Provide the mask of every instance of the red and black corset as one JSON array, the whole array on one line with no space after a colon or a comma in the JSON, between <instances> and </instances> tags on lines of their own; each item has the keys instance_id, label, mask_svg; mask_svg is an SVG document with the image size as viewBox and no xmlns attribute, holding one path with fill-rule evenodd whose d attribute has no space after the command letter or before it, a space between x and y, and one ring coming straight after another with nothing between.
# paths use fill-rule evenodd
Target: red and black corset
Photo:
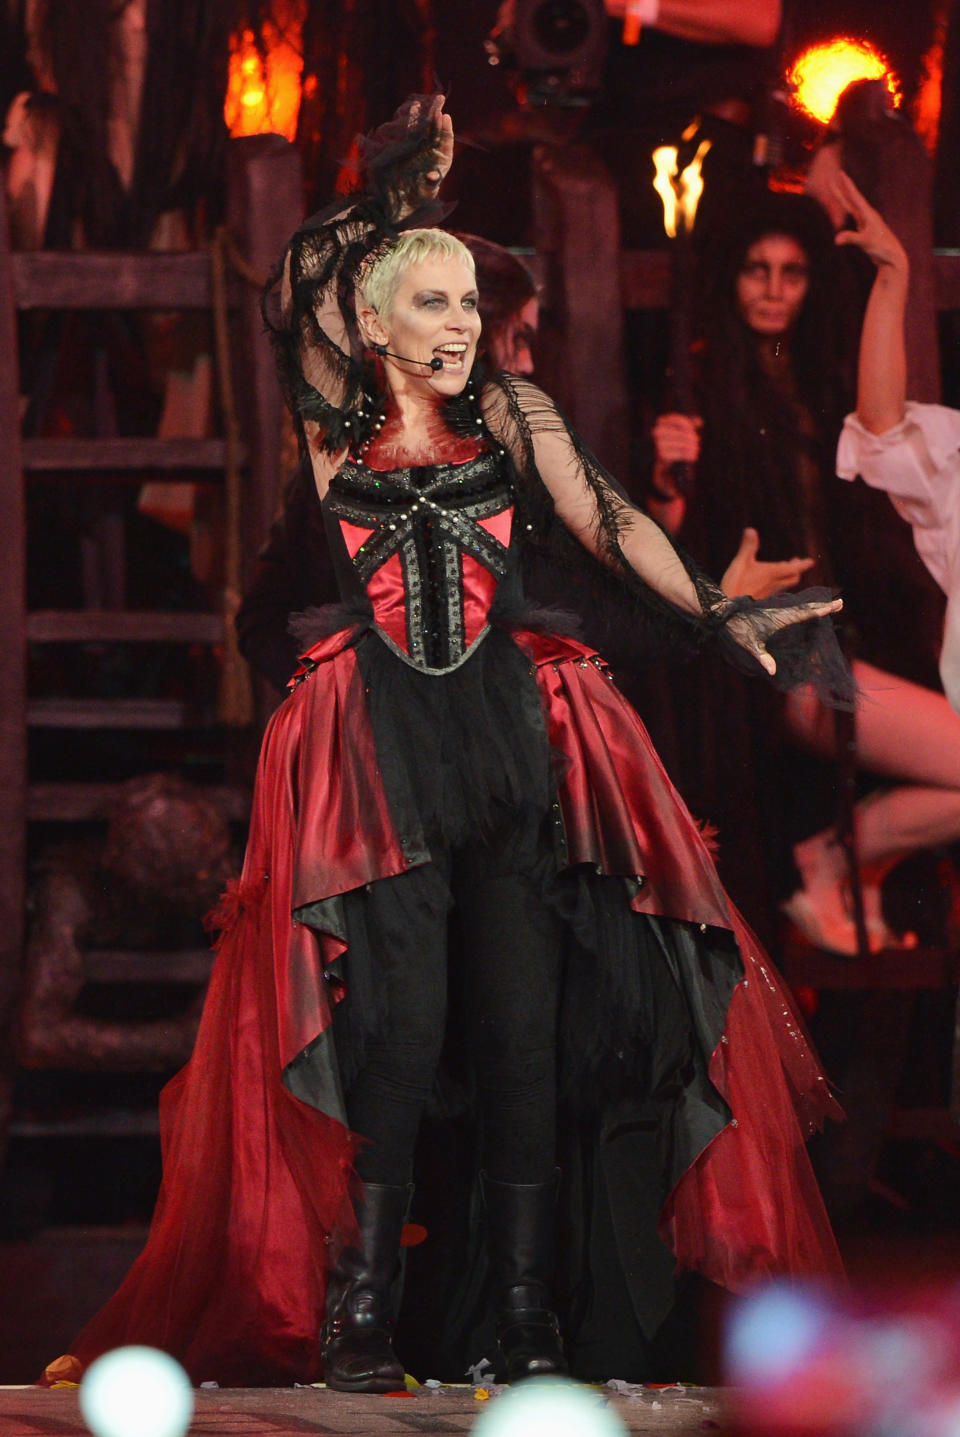
<instances>
[{"instance_id":1,"label":"red and black corset","mask_svg":"<svg viewBox=\"0 0 960 1437\"><path fill-rule=\"evenodd\" d=\"M355 581L364 589L373 607L374 625L388 644L409 664L428 672L443 673L458 666L487 632L489 613L497 587L508 571L513 517L513 491L492 454L485 451L466 461L380 471L352 458L343 464L333 479L324 502L328 527L342 539Z\"/></svg>"}]
</instances>

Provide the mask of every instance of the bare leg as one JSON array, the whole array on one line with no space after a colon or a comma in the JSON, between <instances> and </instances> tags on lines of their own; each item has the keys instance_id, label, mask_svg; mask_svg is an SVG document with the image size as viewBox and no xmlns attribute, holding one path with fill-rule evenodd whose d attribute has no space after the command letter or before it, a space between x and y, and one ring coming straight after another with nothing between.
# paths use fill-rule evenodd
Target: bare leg
<instances>
[{"instance_id":1,"label":"bare leg","mask_svg":"<svg viewBox=\"0 0 960 1437\"><path fill-rule=\"evenodd\" d=\"M859 662L853 667L865 699L857 715L857 758L863 769L901 781L897 787L870 795L856 806L854 817L858 852L862 868L865 910L872 947L879 949L891 941L880 912L880 885L885 874L912 851L960 838L960 719L943 696ZM787 911L819 945L852 954L857 948L846 890L846 859L829 828L800 842L793 851L804 886L787 904ZM835 756L832 716L807 692L791 697L786 710L791 731L804 747L827 756Z\"/></svg>"}]
</instances>

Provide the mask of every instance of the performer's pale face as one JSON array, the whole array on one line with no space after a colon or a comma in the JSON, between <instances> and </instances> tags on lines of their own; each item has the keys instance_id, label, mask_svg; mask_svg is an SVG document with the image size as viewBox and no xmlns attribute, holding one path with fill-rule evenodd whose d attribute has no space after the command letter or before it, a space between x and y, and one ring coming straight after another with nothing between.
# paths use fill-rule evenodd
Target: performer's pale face
<instances>
[{"instance_id":1,"label":"performer's pale face","mask_svg":"<svg viewBox=\"0 0 960 1437\"><path fill-rule=\"evenodd\" d=\"M395 292L392 309L382 322L388 337L386 348L403 359L385 359L388 382L408 388L411 380L447 397L462 391L474 362L481 326L475 276L467 264L457 259L432 256L404 270ZM442 369L431 370L428 363L437 356L442 362ZM412 365L408 360L423 361Z\"/></svg>"},{"instance_id":2,"label":"performer's pale face","mask_svg":"<svg viewBox=\"0 0 960 1437\"><path fill-rule=\"evenodd\" d=\"M748 327L758 336L776 338L787 334L797 321L809 288L809 262L805 251L793 237L783 234L770 234L762 237L749 247L736 282L736 297L740 315Z\"/></svg>"}]
</instances>

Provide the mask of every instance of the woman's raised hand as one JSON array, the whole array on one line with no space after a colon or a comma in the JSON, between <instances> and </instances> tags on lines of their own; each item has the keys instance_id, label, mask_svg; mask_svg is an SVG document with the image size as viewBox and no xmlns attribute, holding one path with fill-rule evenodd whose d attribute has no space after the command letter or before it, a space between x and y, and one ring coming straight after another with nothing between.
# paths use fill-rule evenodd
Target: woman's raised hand
<instances>
[{"instance_id":1,"label":"woman's raised hand","mask_svg":"<svg viewBox=\"0 0 960 1437\"><path fill-rule=\"evenodd\" d=\"M840 170L833 182L833 194L838 203L853 220L854 228L842 228L835 236L836 245L853 245L864 251L879 269L888 267L906 273L909 267L906 253L899 240L877 211L867 201L847 174Z\"/></svg>"},{"instance_id":2,"label":"woman's raised hand","mask_svg":"<svg viewBox=\"0 0 960 1437\"><path fill-rule=\"evenodd\" d=\"M433 163L421 176L415 192L410 198L415 208L417 203L434 199L441 184L452 164L454 149L454 136L452 118L444 112L445 97L437 94L432 101L428 117L435 139L433 147ZM408 122L410 129L415 128L421 121L421 101L415 101L410 107Z\"/></svg>"},{"instance_id":3,"label":"woman's raised hand","mask_svg":"<svg viewBox=\"0 0 960 1437\"><path fill-rule=\"evenodd\" d=\"M777 672L776 662L765 646L772 636L789 625L825 617L840 611L844 601L837 599L821 602L814 601L780 607L755 609L731 616L726 625L728 633L743 649L754 657L771 677Z\"/></svg>"}]
</instances>

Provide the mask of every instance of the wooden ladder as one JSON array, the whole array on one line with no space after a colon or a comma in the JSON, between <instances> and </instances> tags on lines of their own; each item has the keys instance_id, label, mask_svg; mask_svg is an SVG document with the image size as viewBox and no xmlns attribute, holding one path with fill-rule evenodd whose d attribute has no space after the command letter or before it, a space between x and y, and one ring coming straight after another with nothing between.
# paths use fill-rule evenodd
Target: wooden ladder
<instances>
[{"instance_id":1,"label":"wooden ladder","mask_svg":"<svg viewBox=\"0 0 960 1437\"><path fill-rule=\"evenodd\" d=\"M71 311L120 310L213 311L214 279L210 252L12 252L0 185L0 542L3 554L0 627L0 1052L11 1054L17 990L22 966L28 824L101 820L117 786L108 782L30 782L27 738L29 730L184 730L190 720L180 700L127 697L85 699L32 697L27 691L27 646L58 643L221 645L225 637L224 613L87 609L26 611L26 488L32 477L56 477L66 483L222 479L229 439L87 438L22 438L18 362L18 315L29 310ZM234 358L232 378L243 423L243 574L248 575L277 505L281 479L281 401L260 316L256 286L234 279L229 287ZM232 142L228 168L229 233L248 275L266 275L303 213L298 152L279 136L265 135ZM185 970L202 979L205 965L193 954L167 954L168 963L149 960L150 981L182 982ZM214 785L208 792L229 819L244 821L248 802L243 783ZM9 1119L12 1059L0 1058L0 1154ZM118 979L129 971L125 955L110 955ZM102 981L95 954L91 954L91 975Z\"/></svg>"}]
</instances>

